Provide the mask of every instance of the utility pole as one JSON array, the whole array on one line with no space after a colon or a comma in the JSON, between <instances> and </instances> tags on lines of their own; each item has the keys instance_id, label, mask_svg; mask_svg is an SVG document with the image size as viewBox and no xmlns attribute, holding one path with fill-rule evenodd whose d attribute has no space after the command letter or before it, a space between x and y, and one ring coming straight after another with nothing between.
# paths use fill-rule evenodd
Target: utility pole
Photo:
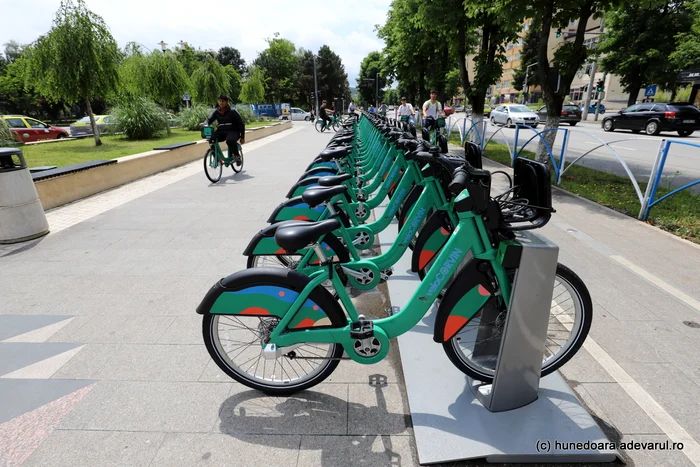
<instances>
[{"instance_id":1,"label":"utility pole","mask_svg":"<svg viewBox=\"0 0 700 467\"><path fill-rule=\"evenodd\" d=\"M597 65L597 61L593 60L591 67L590 74L590 78L585 101L584 108L582 112L582 120L586 122L588 114L592 95L593 88ZM604 24L601 18L600 30L599 34L602 34L604 30Z\"/></svg>"},{"instance_id":2,"label":"utility pole","mask_svg":"<svg viewBox=\"0 0 700 467\"><path fill-rule=\"evenodd\" d=\"M314 86L315 90L314 94L315 98L315 102L316 118L320 117L319 116L319 111L318 92L317 81L316 60L316 56L314 53L313 57L314 63Z\"/></svg>"},{"instance_id":3,"label":"utility pole","mask_svg":"<svg viewBox=\"0 0 700 467\"><path fill-rule=\"evenodd\" d=\"M605 91L604 90L600 92L598 92L598 97L597 104L595 110L594 121L598 121L599 114L601 102ZM604 86L604 84L606 79L607 71L604 71L603 73L602 80Z\"/></svg>"},{"instance_id":4,"label":"utility pole","mask_svg":"<svg viewBox=\"0 0 700 467\"><path fill-rule=\"evenodd\" d=\"M376 80L375 78L376 86L375 97L376 103L375 108L379 108L378 91L379 74L377 71L376 76Z\"/></svg>"},{"instance_id":5,"label":"utility pole","mask_svg":"<svg viewBox=\"0 0 700 467\"><path fill-rule=\"evenodd\" d=\"M523 103L527 104L528 100L528 78L529 68L538 64L538 62L534 62L536 63L531 64L526 67L526 72L524 80L524 86L523 86L525 97L525 102Z\"/></svg>"}]
</instances>

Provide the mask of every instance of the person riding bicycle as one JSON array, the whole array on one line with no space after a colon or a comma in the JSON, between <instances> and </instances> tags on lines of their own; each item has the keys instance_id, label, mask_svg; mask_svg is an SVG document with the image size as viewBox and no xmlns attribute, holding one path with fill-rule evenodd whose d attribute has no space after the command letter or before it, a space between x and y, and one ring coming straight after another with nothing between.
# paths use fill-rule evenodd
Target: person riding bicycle
<instances>
[{"instance_id":1,"label":"person riding bicycle","mask_svg":"<svg viewBox=\"0 0 700 467\"><path fill-rule=\"evenodd\" d=\"M386 104L383 102L382 102L378 109L379 114L382 116L386 116L387 108L388 108Z\"/></svg>"},{"instance_id":2,"label":"person riding bicycle","mask_svg":"<svg viewBox=\"0 0 700 467\"><path fill-rule=\"evenodd\" d=\"M322 130L325 130L329 125L330 127L331 117L333 111L327 108L327 101L323 100L321 106L319 110L319 116L323 121Z\"/></svg>"},{"instance_id":3,"label":"person riding bicycle","mask_svg":"<svg viewBox=\"0 0 700 467\"><path fill-rule=\"evenodd\" d=\"M221 94L218 99L218 106L213 112L200 126L209 125L214 121L218 121L218 142L226 141L228 147L229 155L233 153L238 160L240 157L237 142L240 138L240 144L245 144L245 125L241 116L235 109L229 106L229 100L228 96Z\"/></svg>"},{"instance_id":4,"label":"person riding bicycle","mask_svg":"<svg viewBox=\"0 0 700 467\"><path fill-rule=\"evenodd\" d=\"M356 107L354 101L355 100L351 100L351 101L348 108L348 114L352 114L355 113Z\"/></svg>"},{"instance_id":5,"label":"person riding bicycle","mask_svg":"<svg viewBox=\"0 0 700 467\"><path fill-rule=\"evenodd\" d=\"M410 103L407 103L407 97L401 97L401 105L397 108L396 115L397 120L401 120L401 116L408 116L408 123L413 126L414 122L415 111Z\"/></svg>"},{"instance_id":6,"label":"person riding bicycle","mask_svg":"<svg viewBox=\"0 0 700 467\"><path fill-rule=\"evenodd\" d=\"M423 105L422 109L423 119L423 127L427 129L431 127L436 124L436 121L439 116L445 117L442 104L437 101L437 91L432 90L430 94L430 100L426 101Z\"/></svg>"}]
</instances>

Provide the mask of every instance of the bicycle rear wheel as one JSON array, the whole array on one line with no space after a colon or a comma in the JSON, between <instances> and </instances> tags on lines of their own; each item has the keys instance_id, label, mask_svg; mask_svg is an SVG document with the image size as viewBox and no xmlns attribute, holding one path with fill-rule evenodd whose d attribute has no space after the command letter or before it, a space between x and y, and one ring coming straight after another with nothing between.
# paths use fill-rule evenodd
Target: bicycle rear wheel
<instances>
[{"instance_id":1,"label":"bicycle rear wheel","mask_svg":"<svg viewBox=\"0 0 700 467\"><path fill-rule=\"evenodd\" d=\"M575 273L565 266L558 264L556 274L550 312L541 376L546 376L561 367L574 356L583 344L590 328L593 314L591 297L584 283ZM491 383L493 379L505 323L506 310L497 309L496 300L491 300L450 340L443 343L444 350L454 365L464 373L476 380Z\"/></svg>"},{"instance_id":2,"label":"bicycle rear wheel","mask_svg":"<svg viewBox=\"0 0 700 467\"><path fill-rule=\"evenodd\" d=\"M242 146L238 143L235 144L238 144L239 157L237 160L234 155L234 160L231 166L234 172L239 173L242 171L243 166L244 162L244 158Z\"/></svg>"},{"instance_id":3,"label":"bicycle rear wheel","mask_svg":"<svg viewBox=\"0 0 700 467\"><path fill-rule=\"evenodd\" d=\"M220 163L215 153L211 148L206 153L203 161L205 174L209 180L213 183L217 183L221 179L223 168L223 164Z\"/></svg>"}]
</instances>

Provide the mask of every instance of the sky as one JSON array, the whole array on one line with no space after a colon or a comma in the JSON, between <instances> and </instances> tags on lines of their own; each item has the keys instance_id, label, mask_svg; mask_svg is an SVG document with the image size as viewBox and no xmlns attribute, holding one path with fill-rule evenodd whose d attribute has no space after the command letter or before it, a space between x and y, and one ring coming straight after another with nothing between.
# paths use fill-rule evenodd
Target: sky
<instances>
[{"instance_id":1,"label":"sky","mask_svg":"<svg viewBox=\"0 0 700 467\"><path fill-rule=\"evenodd\" d=\"M355 87L361 61L369 52L383 49L383 41L376 37L375 25L385 23L390 0L283 0L247 1L235 0L222 1L144 0L85 0L88 8L103 17L121 48L129 41L138 42L151 49L159 49L161 40L174 48L178 42L184 41L195 47L218 50L221 46L232 46L238 49L248 64L266 47L265 39L277 32L297 46L316 51L325 43L342 58L351 86ZM24 0L0 0L0 45L14 39L22 44L30 43L50 29L54 15L60 4L60 0L32 0L30 9Z\"/></svg>"}]
</instances>

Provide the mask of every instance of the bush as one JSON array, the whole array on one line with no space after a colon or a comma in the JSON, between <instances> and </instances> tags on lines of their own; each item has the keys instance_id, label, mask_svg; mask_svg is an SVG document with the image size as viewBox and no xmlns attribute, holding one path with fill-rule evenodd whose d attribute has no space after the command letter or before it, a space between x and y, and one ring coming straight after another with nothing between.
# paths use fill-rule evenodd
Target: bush
<instances>
[{"instance_id":1,"label":"bush","mask_svg":"<svg viewBox=\"0 0 700 467\"><path fill-rule=\"evenodd\" d=\"M17 144L17 142L8 127L4 120L0 119L0 147L11 146Z\"/></svg>"},{"instance_id":2,"label":"bush","mask_svg":"<svg viewBox=\"0 0 700 467\"><path fill-rule=\"evenodd\" d=\"M161 107L145 98L140 97L126 100L112 109L111 114L115 117L116 121L115 127L117 132L124 133L128 139L148 139L158 135L166 130L168 126L168 121L167 116Z\"/></svg>"},{"instance_id":3,"label":"bush","mask_svg":"<svg viewBox=\"0 0 700 467\"><path fill-rule=\"evenodd\" d=\"M252 110L251 110L249 105L241 104L234 106L241 116L243 120L244 124L248 124L256 120L256 117Z\"/></svg>"},{"instance_id":4,"label":"bush","mask_svg":"<svg viewBox=\"0 0 700 467\"><path fill-rule=\"evenodd\" d=\"M197 104L185 109L178 115L178 120L181 126L186 129L192 131L200 131L200 123L210 116L213 110L213 109L201 104Z\"/></svg>"}]
</instances>

